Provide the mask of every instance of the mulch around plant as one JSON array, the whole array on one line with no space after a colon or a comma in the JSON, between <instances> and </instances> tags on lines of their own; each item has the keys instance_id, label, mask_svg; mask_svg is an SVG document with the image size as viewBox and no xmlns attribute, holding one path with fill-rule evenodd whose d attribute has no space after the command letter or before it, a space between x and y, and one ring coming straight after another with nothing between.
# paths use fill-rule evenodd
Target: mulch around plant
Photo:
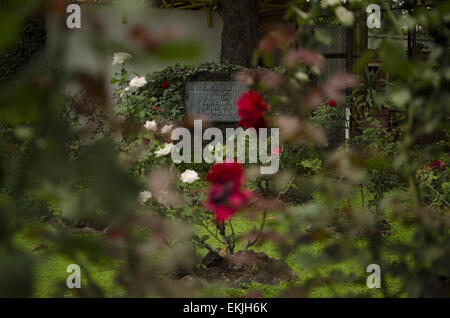
<instances>
[{"instance_id":1,"label":"mulch around plant","mask_svg":"<svg viewBox=\"0 0 450 318\"><path fill-rule=\"evenodd\" d=\"M276 286L278 286L282 281L289 282L295 281L299 279L299 275L282 260L271 258L266 254L262 252L256 252L249 250L244 251L240 251L233 255L222 257L218 253L209 252L202 261L206 269L199 270L189 275L210 282L218 281L227 283L236 288L246 288L250 283L254 282Z\"/></svg>"}]
</instances>

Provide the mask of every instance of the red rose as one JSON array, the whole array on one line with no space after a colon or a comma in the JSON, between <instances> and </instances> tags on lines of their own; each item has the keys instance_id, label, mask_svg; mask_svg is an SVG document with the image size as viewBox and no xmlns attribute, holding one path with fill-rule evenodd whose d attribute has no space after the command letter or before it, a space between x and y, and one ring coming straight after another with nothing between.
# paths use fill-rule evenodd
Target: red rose
<instances>
[{"instance_id":1,"label":"red rose","mask_svg":"<svg viewBox=\"0 0 450 318\"><path fill-rule=\"evenodd\" d=\"M329 106L334 107L337 105L336 101L332 99L330 100L329 101Z\"/></svg>"},{"instance_id":2,"label":"red rose","mask_svg":"<svg viewBox=\"0 0 450 318\"><path fill-rule=\"evenodd\" d=\"M271 154L273 155L277 155L281 154L282 151L281 148L274 148L271 150Z\"/></svg>"},{"instance_id":3,"label":"red rose","mask_svg":"<svg viewBox=\"0 0 450 318\"><path fill-rule=\"evenodd\" d=\"M435 167L438 166L439 166L440 162L440 160L435 160L431 162L431 166Z\"/></svg>"},{"instance_id":4,"label":"red rose","mask_svg":"<svg viewBox=\"0 0 450 318\"><path fill-rule=\"evenodd\" d=\"M169 88L170 84L170 82L168 81L164 81L161 85L162 88L165 89Z\"/></svg>"},{"instance_id":5,"label":"red rose","mask_svg":"<svg viewBox=\"0 0 450 318\"><path fill-rule=\"evenodd\" d=\"M211 183L211 185L207 199L205 203L206 208L214 213L216 222L221 223L231 218L246 202L251 196L251 191L241 191L241 185L245 182L245 178L242 165L234 162L227 162L225 163L218 163L213 166L207 176L207 181Z\"/></svg>"},{"instance_id":6,"label":"red rose","mask_svg":"<svg viewBox=\"0 0 450 318\"><path fill-rule=\"evenodd\" d=\"M438 168L442 169L444 167L445 163L440 161L441 160L434 160L433 162L432 160L431 166L434 168Z\"/></svg>"},{"instance_id":7,"label":"red rose","mask_svg":"<svg viewBox=\"0 0 450 318\"><path fill-rule=\"evenodd\" d=\"M206 178L208 182L215 184L223 184L231 181L235 182L241 180L243 175L243 168L241 164L234 162L226 162L224 163L219 163L214 165L209 172ZM240 185L238 183L238 188Z\"/></svg>"},{"instance_id":8,"label":"red rose","mask_svg":"<svg viewBox=\"0 0 450 318\"><path fill-rule=\"evenodd\" d=\"M263 128L267 127L267 123L264 117L263 113L268 110L268 106L264 103L260 95L256 92L252 91L247 91L249 92L244 92L240 98L237 102L237 106L238 114L240 118L239 124L245 128Z\"/></svg>"}]
</instances>

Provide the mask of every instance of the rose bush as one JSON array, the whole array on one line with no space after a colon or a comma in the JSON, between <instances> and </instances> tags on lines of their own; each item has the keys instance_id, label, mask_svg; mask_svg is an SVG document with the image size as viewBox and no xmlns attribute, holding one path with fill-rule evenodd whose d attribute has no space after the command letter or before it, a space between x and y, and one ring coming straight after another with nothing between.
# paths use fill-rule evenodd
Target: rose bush
<instances>
[{"instance_id":1,"label":"rose bush","mask_svg":"<svg viewBox=\"0 0 450 318\"><path fill-rule=\"evenodd\" d=\"M53 71L45 74L31 70L32 78L25 77L13 87L0 87L4 104L0 111L1 152L0 161L0 244L3 248L0 257L0 282L0 296L29 296L35 289L36 264L44 260L43 267L63 257L83 265L87 274L99 268L104 275L106 262L113 279L103 284L88 275L81 290L54 289L57 295L100 296L176 296L211 295L210 290L177 278L180 273L195 273L203 268L197 247L201 246L222 258L229 257L238 248L265 251L275 257L284 259L301 274L302 280L271 289L266 286L252 285L255 289L275 291L271 295L308 296L440 297L449 295L449 217L448 118L448 45L438 31L448 29L448 6L438 6L431 10L418 9L404 14L410 24L428 28L437 45L427 59L417 56L410 58L391 39L398 34L398 21L394 20L383 31L389 34L375 51L382 69L396 80L389 85L375 85L346 97L346 91L358 86L357 77L340 73L323 82L315 80L325 65L324 58L316 49L330 42L325 31L312 28L324 15L330 15L345 25L353 24L354 12L365 8L362 0L343 5L340 1L311 1L305 6L297 6L295 1L285 14L298 28L278 28L262 39L253 57L270 67L279 60L284 70L276 72L267 69L247 70L233 66L170 67L163 71L134 77L124 67L114 75L116 112L96 72L66 70L64 42L55 42L56 48L47 52ZM281 170L274 176L260 176L254 166L227 161L202 170L172 163L169 155L173 148L168 135L173 127L190 124L184 122L183 89L200 71L241 71L237 76L250 88L237 105L243 127L274 125L280 129ZM370 101L377 108L388 107L400 114L396 129L389 129L371 115L371 105L361 105L361 116L354 116L362 127L360 136L330 147L328 140L333 131L327 125L340 120L345 107L353 108L362 101ZM167 37L131 24L128 31L136 53L158 55ZM81 87L93 104L74 96L68 104L66 113L60 116L60 93L68 87ZM378 263L383 273L381 289L368 289L366 267ZM20 17L26 4L8 1L12 12L4 12L7 18ZM65 33L65 16L55 7L49 13L62 22L49 25ZM96 39L99 49L112 46L106 36ZM98 231L93 222L77 228L94 215L102 224ZM362 49L359 56L364 65L369 60ZM117 67L126 59L119 55L113 61ZM247 290L233 291L238 296L247 296ZM39 242L39 247L27 246L28 241ZM392 11L386 6L387 20L392 18ZM270 103L271 116L261 96ZM333 98L337 105L325 104ZM222 289L218 293L230 295Z\"/></svg>"}]
</instances>

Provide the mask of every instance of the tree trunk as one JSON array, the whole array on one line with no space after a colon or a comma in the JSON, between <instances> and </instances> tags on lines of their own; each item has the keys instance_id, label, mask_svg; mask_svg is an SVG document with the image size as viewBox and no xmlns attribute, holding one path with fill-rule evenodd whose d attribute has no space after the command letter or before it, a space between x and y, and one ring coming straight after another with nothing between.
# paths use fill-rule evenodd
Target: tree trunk
<instances>
[{"instance_id":1,"label":"tree trunk","mask_svg":"<svg viewBox=\"0 0 450 318\"><path fill-rule=\"evenodd\" d=\"M0 50L0 83L8 81L16 77L24 69L28 66L35 60L38 53L44 49L47 39L45 20L44 16L33 15L23 20L24 25L20 27L18 36L13 44L5 50ZM4 1L0 1L0 6L4 4Z\"/></svg>"},{"instance_id":2,"label":"tree trunk","mask_svg":"<svg viewBox=\"0 0 450 318\"><path fill-rule=\"evenodd\" d=\"M221 4L223 20L223 27L221 43L221 62L245 66L249 66L253 51L256 47L258 40L258 0L222 0Z\"/></svg>"}]
</instances>

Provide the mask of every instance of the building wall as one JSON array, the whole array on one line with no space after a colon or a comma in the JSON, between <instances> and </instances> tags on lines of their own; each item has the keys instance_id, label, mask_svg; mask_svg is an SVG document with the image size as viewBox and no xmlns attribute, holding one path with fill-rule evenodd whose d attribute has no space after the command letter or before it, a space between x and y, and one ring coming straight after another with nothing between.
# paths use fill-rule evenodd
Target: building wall
<instances>
[{"instance_id":1,"label":"building wall","mask_svg":"<svg viewBox=\"0 0 450 318\"><path fill-rule=\"evenodd\" d=\"M187 64L195 64L205 62L220 62L220 52L222 25L222 19L217 13L213 13L212 20L212 27L208 27L208 17L206 11L182 10L172 10L153 8L146 6L135 8L126 7L122 8L112 5L81 4L82 20L81 29L72 29L62 39L52 32L52 28L49 28L49 42L63 40L66 45L68 55L65 62L69 69L85 69L91 72L107 69L111 75L116 71L120 70L119 66L112 67L111 63L114 52L126 50L127 44L133 45L129 35L130 28L135 25L140 25L153 32L166 32L170 29L179 35L181 39L195 43L200 47L201 55L195 59L184 59L178 58L170 60L156 58L150 54L143 56L137 56L127 64L127 69L142 74L148 73L176 63ZM103 50L101 55L92 49L93 41L101 45ZM92 28L92 20L101 26L101 32ZM114 43L107 43L102 40L107 38L112 39Z\"/></svg>"}]
</instances>

